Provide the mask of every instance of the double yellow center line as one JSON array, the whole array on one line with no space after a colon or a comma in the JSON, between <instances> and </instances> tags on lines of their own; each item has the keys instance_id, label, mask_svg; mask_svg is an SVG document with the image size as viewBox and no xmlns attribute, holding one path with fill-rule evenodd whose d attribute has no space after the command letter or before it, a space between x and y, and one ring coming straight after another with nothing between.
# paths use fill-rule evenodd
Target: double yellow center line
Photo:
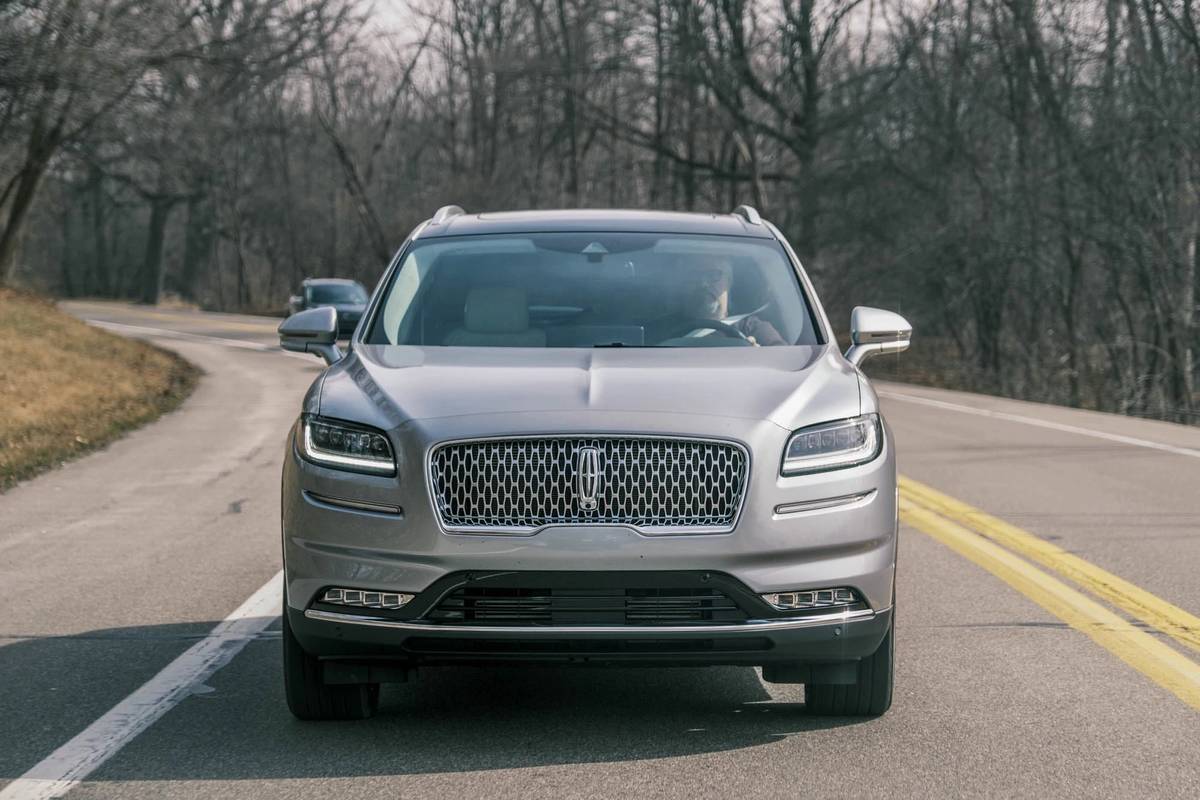
<instances>
[{"instance_id":1,"label":"double yellow center line","mask_svg":"<svg viewBox=\"0 0 1200 800\"><path fill-rule=\"evenodd\" d=\"M1035 562L1122 611L1139 622L1166 635L1186 648L1200 652L1200 618L1030 533L913 480L900 478L900 518L987 570L1169 691L1193 708L1200 710L1200 665L1077 589L1029 562Z\"/></svg>"}]
</instances>

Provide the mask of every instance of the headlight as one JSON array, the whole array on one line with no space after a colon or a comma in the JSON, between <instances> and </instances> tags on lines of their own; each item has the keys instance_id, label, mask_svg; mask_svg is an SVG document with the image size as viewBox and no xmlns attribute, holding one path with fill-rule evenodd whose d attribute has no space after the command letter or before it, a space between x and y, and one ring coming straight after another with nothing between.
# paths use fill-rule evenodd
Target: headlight
<instances>
[{"instance_id":1,"label":"headlight","mask_svg":"<svg viewBox=\"0 0 1200 800\"><path fill-rule=\"evenodd\" d=\"M384 475L394 475L396 471L395 460L391 446L386 436L368 428L306 415L303 420L303 452L306 458L318 464L335 468Z\"/></svg>"},{"instance_id":2,"label":"headlight","mask_svg":"<svg viewBox=\"0 0 1200 800\"><path fill-rule=\"evenodd\" d=\"M812 426L795 432L789 440L784 454L782 475L794 475L848 467L868 462L877 457L881 449L882 431L878 414L868 414L859 417Z\"/></svg>"}]
</instances>

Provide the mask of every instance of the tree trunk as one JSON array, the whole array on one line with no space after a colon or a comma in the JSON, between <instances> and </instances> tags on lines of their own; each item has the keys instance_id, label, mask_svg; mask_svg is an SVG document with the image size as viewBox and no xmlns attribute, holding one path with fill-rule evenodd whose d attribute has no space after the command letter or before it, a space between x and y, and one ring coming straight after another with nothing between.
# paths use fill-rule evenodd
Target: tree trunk
<instances>
[{"instance_id":1,"label":"tree trunk","mask_svg":"<svg viewBox=\"0 0 1200 800\"><path fill-rule=\"evenodd\" d=\"M62 213L62 240L60 245L61 287L62 294L67 297L74 297L76 293L75 282L71 273L72 269L71 260L75 252L72 246L72 204L68 202L63 204Z\"/></svg>"},{"instance_id":2,"label":"tree trunk","mask_svg":"<svg viewBox=\"0 0 1200 800\"><path fill-rule=\"evenodd\" d=\"M814 38L814 3L810 0L801 1L797 41L800 52L802 79L802 122L799 132L801 146L797 149L800 165L800 179L803 184L798 194L800 206L800 240L797 247L798 253L809 269L815 271L819 269L817 262L819 247L817 230L821 199L820 179L817 174L817 149L821 138L820 103L820 58Z\"/></svg>"},{"instance_id":3,"label":"tree trunk","mask_svg":"<svg viewBox=\"0 0 1200 800\"><path fill-rule=\"evenodd\" d=\"M182 267L180 277L176 288L182 298L195 303L198 296L198 283L202 266L207 266L211 261L212 248L214 240L214 223L211 204L207 195L198 192L189 196L187 203L187 214Z\"/></svg>"},{"instance_id":4,"label":"tree trunk","mask_svg":"<svg viewBox=\"0 0 1200 800\"><path fill-rule=\"evenodd\" d=\"M562 39L562 64L564 88L563 104L564 122L566 127L569 150L567 160L567 183L566 188L567 202L570 207L578 207L580 203L578 116L576 105L575 55L572 45L572 33L567 20L564 0L557 0L557 13Z\"/></svg>"},{"instance_id":5,"label":"tree trunk","mask_svg":"<svg viewBox=\"0 0 1200 800\"><path fill-rule=\"evenodd\" d=\"M35 158L27 162L17 181L16 189L10 202L9 211L4 227L0 234L0 287L11 282L15 276L16 264L22 232L39 185L48 163L48 156Z\"/></svg>"},{"instance_id":6,"label":"tree trunk","mask_svg":"<svg viewBox=\"0 0 1200 800\"><path fill-rule=\"evenodd\" d=\"M138 298L140 302L153 305L158 302L161 289L162 273L162 258L166 224L171 210L174 204L173 200L155 197L151 202L151 212L148 226L144 256L140 273Z\"/></svg>"},{"instance_id":7,"label":"tree trunk","mask_svg":"<svg viewBox=\"0 0 1200 800\"><path fill-rule=\"evenodd\" d=\"M1200 218L1193 223L1193 232L1188 246L1189 266L1187 280L1191 288L1191 305L1185 316L1189 334L1187 346L1187 383L1189 394L1193 400L1200 399L1196 397L1200 392L1200 387L1197 383L1196 370L1197 353L1200 353L1200 323L1197 319L1197 315L1200 310Z\"/></svg>"},{"instance_id":8,"label":"tree trunk","mask_svg":"<svg viewBox=\"0 0 1200 800\"><path fill-rule=\"evenodd\" d=\"M655 76L653 106L653 151L652 174L649 190L649 205L653 208L661 207L665 169L665 159L663 153L665 146L664 93L666 89L666 39L664 27L664 12L662 0L657 1L654 8Z\"/></svg>"},{"instance_id":9,"label":"tree trunk","mask_svg":"<svg viewBox=\"0 0 1200 800\"><path fill-rule=\"evenodd\" d=\"M103 195L102 174L98 166L93 165L89 170L88 187L88 201L93 251L93 280L90 290L105 297L113 293L108 261L108 241L105 228L105 220L103 206Z\"/></svg>"}]
</instances>

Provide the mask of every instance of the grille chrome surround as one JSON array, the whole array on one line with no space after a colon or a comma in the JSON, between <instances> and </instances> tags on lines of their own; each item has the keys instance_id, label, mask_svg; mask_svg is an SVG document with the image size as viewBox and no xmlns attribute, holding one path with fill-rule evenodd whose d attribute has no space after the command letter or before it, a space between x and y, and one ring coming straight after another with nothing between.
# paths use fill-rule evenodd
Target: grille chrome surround
<instances>
[{"instance_id":1,"label":"grille chrome surround","mask_svg":"<svg viewBox=\"0 0 1200 800\"><path fill-rule=\"evenodd\" d=\"M447 532L532 534L551 526L624 526L646 534L728 533L735 528L744 503L750 470L749 452L739 443L726 440L644 435L536 435L448 441L431 448L426 460L430 497L441 525ZM578 498L580 451L591 447L600 452L600 480L594 508L589 509Z\"/></svg>"}]
</instances>

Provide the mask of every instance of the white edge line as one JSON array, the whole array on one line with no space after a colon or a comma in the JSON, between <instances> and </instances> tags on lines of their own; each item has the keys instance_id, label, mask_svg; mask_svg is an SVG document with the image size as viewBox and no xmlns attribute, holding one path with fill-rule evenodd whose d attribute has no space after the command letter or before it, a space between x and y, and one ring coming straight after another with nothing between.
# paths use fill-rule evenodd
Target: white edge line
<instances>
[{"instance_id":1,"label":"white edge line","mask_svg":"<svg viewBox=\"0 0 1200 800\"><path fill-rule=\"evenodd\" d=\"M260 343L181 331L171 329L127 324L88 318L83 318L86 323L99 328L140 333L192 340L215 342L227 346L264 352L273 352L300 359L314 366L318 365L313 356L287 351L277 346L265 345Z\"/></svg>"},{"instance_id":2,"label":"white edge line","mask_svg":"<svg viewBox=\"0 0 1200 800\"><path fill-rule=\"evenodd\" d=\"M279 617L282 609L282 572L278 572L204 638L179 656L156 675L73 738L0 791L0 800L46 800L64 795L185 698L199 685L228 663L257 635Z\"/></svg>"},{"instance_id":3,"label":"white edge line","mask_svg":"<svg viewBox=\"0 0 1200 800\"><path fill-rule=\"evenodd\" d=\"M1191 448L1183 447L1066 424L1047 421L1032 417L979 408L928 398L882 390L877 390L877 394L882 397L1004 420L1130 445L1142 447L1194 458L1200 458L1200 450Z\"/></svg>"}]
</instances>

